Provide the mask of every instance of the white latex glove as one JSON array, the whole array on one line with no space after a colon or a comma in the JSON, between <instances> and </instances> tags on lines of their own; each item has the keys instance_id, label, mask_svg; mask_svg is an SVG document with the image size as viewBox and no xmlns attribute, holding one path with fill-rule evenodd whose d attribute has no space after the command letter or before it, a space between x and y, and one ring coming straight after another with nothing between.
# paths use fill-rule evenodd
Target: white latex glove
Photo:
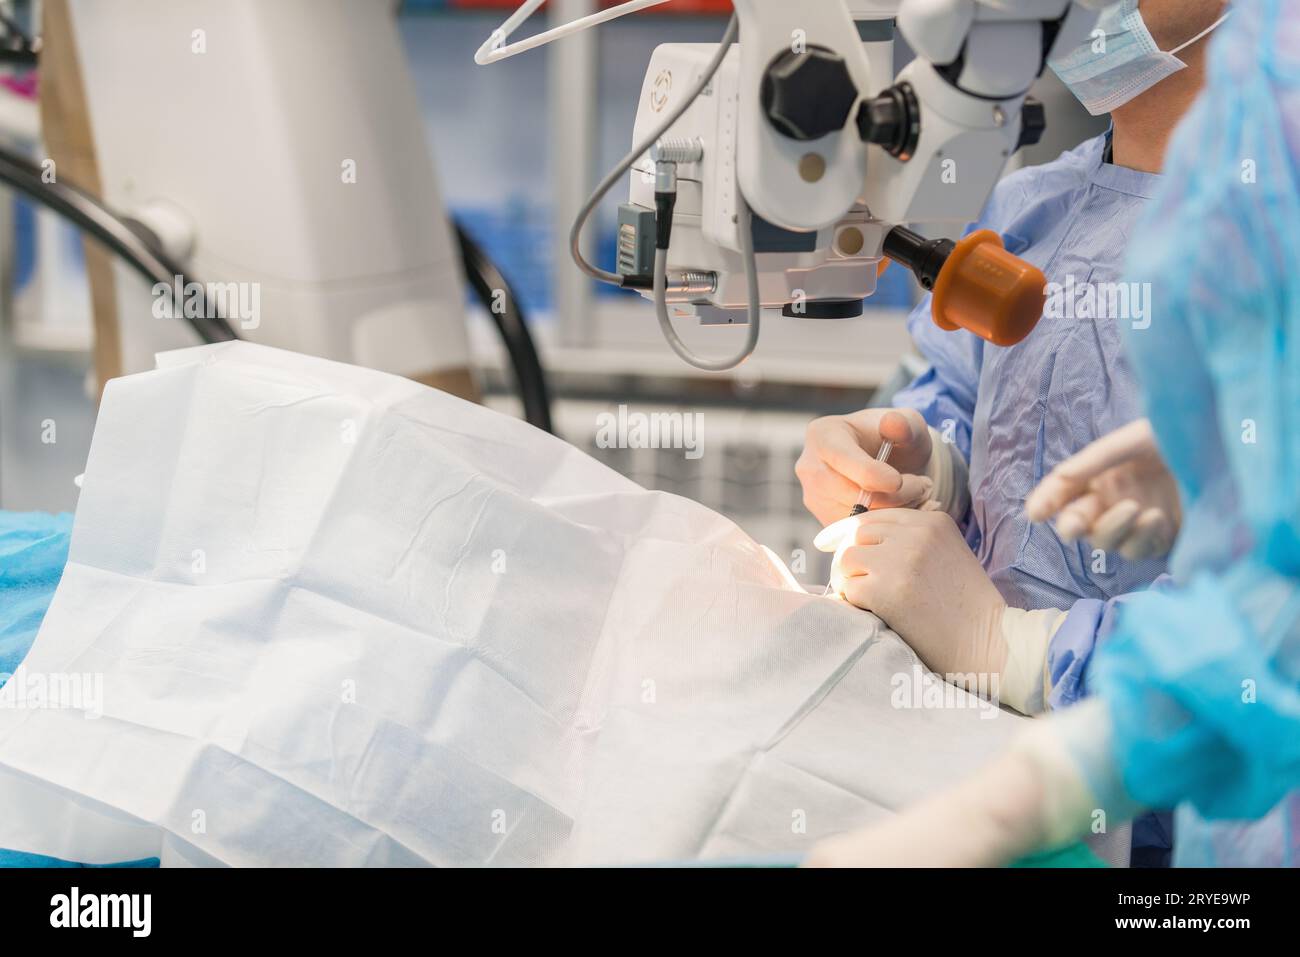
<instances>
[{"instance_id":1,"label":"white latex glove","mask_svg":"<svg viewBox=\"0 0 1300 957\"><path fill-rule=\"evenodd\" d=\"M849 415L824 417L813 420L807 428L805 446L794 468L803 490L803 503L824 526L848 516L863 490L872 493L872 507L913 507L929 499L935 482L926 475L932 452L931 432L917 411L909 409L867 409ZM887 464L874 459L884 436L895 444Z\"/></svg>"},{"instance_id":2,"label":"white latex glove","mask_svg":"<svg viewBox=\"0 0 1300 957\"><path fill-rule=\"evenodd\" d=\"M1117 550L1124 558L1137 559L1166 554L1171 548L1182 520L1177 486L1160 453L1149 421L1144 417L1098 439L1055 467L1026 498L1026 515L1031 521L1042 522L1056 515L1056 531L1064 542L1084 537L1100 549Z\"/></svg>"},{"instance_id":3,"label":"white latex glove","mask_svg":"<svg viewBox=\"0 0 1300 957\"><path fill-rule=\"evenodd\" d=\"M1001 636L1001 620L1006 604L948 514L929 510L885 509L860 515L853 546L840 549L832 575L832 588L855 606L874 612L899 634L931 669L941 675L962 672L1001 673L1007 650Z\"/></svg>"},{"instance_id":4,"label":"white latex glove","mask_svg":"<svg viewBox=\"0 0 1300 957\"><path fill-rule=\"evenodd\" d=\"M1110 728L1103 703L1094 698L1053 719L1034 721L1003 755L952 789L904 811L882 823L817 843L805 862L806 866L916 866L985 867L1007 864L1035 850L1060 847L1088 833L1098 819L1115 826L1141 810L1124 796L1108 755ZM1084 768L1108 791L1109 799L1103 804L1086 783Z\"/></svg>"},{"instance_id":5,"label":"white latex glove","mask_svg":"<svg viewBox=\"0 0 1300 957\"><path fill-rule=\"evenodd\" d=\"M1033 612L1008 607L950 517L938 509L895 509L871 510L848 523L837 523L823 530L814 543L820 550L837 552L832 565L831 589L851 603L876 614L908 644L931 670L972 690L995 688L999 701L1028 714L1043 710L1047 648L1066 613L1052 608Z\"/></svg>"},{"instance_id":6,"label":"white latex glove","mask_svg":"<svg viewBox=\"0 0 1300 957\"><path fill-rule=\"evenodd\" d=\"M1005 755L954 788L878 824L816 843L803 866L820 867L987 867L1005 865L1024 855L1039 844L1041 830L1035 822L1041 797L1031 768L1015 753Z\"/></svg>"}]
</instances>

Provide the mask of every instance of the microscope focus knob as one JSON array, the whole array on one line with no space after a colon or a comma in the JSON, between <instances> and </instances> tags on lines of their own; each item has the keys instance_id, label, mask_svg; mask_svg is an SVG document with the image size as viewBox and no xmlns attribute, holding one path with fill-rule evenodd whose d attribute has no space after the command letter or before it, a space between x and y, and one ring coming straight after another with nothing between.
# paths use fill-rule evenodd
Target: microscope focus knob
<instances>
[{"instance_id":1,"label":"microscope focus knob","mask_svg":"<svg viewBox=\"0 0 1300 957\"><path fill-rule=\"evenodd\" d=\"M916 148L920 133L920 111L918 99L911 85L904 82L883 91L877 96L863 101L857 113L856 121L862 141L878 145L891 155L903 162L910 160Z\"/></svg>"},{"instance_id":2,"label":"microscope focus knob","mask_svg":"<svg viewBox=\"0 0 1300 957\"><path fill-rule=\"evenodd\" d=\"M858 98L858 92L843 58L832 51L821 47L811 46L801 52L785 51L774 59L765 72L761 89L762 105L769 120L778 131L789 138L802 141L814 140L843 129Z\"/></svg>"}]
</instances>

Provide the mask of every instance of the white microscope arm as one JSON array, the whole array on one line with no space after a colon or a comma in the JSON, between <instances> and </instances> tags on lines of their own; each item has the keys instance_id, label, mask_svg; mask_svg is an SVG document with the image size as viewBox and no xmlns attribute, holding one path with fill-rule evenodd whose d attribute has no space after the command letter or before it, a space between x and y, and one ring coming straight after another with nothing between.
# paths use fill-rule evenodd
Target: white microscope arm
<instances>
[{"instance_id":1,"label":"white microscope arm","mask_svg":"<svg viewBox=\"0 0 1300 957\"><path fill-rule=\"evenodd\" d=\"M769 222L791 230L822 229L838 221L860 200L877 219L892 222L964 224L975 219L1026 129L1020 107L1052 48L1067 49L1085 35L1096 19L1095 11L1070 0L803 0L736 0L741 40L736 168L739 186L752 209ZM860 38L858 26L891 19L918 57L884 90L873 57L892 57L892 46ZM824 161L825 172L813 180L808 175L810 154ZM844 108L826 119L825 99L834 97ZM774 122L773 111L799 114L792 123ZM815 47L822 63L797 62ZM845 123L828 130L842 114ZM864 139L881 148L867 150ZM1036 111L1030 124L1042 122Z\"/></svg>"}]
</instances>

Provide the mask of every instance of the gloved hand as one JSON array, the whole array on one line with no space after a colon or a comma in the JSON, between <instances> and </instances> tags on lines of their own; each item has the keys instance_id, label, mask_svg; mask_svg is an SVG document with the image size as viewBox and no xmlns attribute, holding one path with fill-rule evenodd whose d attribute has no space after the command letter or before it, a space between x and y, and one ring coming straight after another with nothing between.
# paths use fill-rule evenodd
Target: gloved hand
<instances>
[{"instance_id":1,"label":"gloved hand","mask_svg":"<svg viewBox=\"0 0 1300 957\"><path fill-rule=\"evenodd\" d=\"M873 493L872 507L913 507L930 498L934 482L926 475L932 452L931 432L918 412L910 409L866 409L849 415L824 417L813 420L807 428L805 447L794 468L803 490L803 503L824 526L848 516L863 490ZM887 464L874 461L884 437L895 443Z\"/></svg>"},{"instance_id":2,"label":"gloved hand","mask_svg":"<svg viewBox=\"0 0 1300 957\"><path fill-rule=\"evenodd\" d=\"M969 692L993 688L999 701L1027 714L1043 710L1047 648L1066 613L1055 609L1027 611L1008 607L951 518L939 510L885 509L858 515L851 540L836 543L833 536L845 523L828 527L814 542L819 549L837 551L832 567L831 588L851 603L876 614L908 644L931 670L942 676L957 676Z\"/></svg>"},{"instance_id":3,"label":"gloved hand","mask_svg":"<svg viewBox=\"0 0 1300 957\"><path fill-rule=\"evenodd\" d=\"M885 821L817 842L803 864L809 867L988 867L1006 865L1036 848L1042 839L1041 815L1042 789L1028 763L1012 751L948 791L905 810Z\"/></svg>"},{"instance_id":4,"label":"gloved hand","mask_svg":"<svg viewBox=\"0 0 1300 957\"><path fill-rule=\"evenodd\" d=\"M1086 834L1099 819L1113 826L1138 815L1142 809L1126 795L1109 746L1112 731L1105 703L1094 698L1050 719L1028 722L1009 750L958 785L883 822L817 843L804 866L994 866L1007 864L1035 850L1064 846Z\"/></svg>"},{"instance_id":5,"label":"gloved hand","mask_svg":"<svg viewBox=\"0 0 1300 957\"><path fill-rule=\"evenodd\" d=\"M1116 550L1128 560L1166 554L1171 548L1182 519L1177 486L1160 453L1149 421L1144 418L1133 422L1097 440L1055 467L1026 498L1026 515L1038 523L1056 515L1056 532L1064 542L1083 536L1100 549Z\"/></svg>"},{"instance_id":6,"label":"gloved hand","mask_svg":"<svg viewBox=\"0 0 1300 957\"><path fill-rule=\"evenodd\" d=\"M853 604L876 614L905 640L929 668L940 674L967 673L1000 674L1008 652L1001 630L1001 620L1006 604L949 516L937 510L874 509L860 516L852 546L841 548L832 569L832 588Z\"/></svg>"}]
</instances>

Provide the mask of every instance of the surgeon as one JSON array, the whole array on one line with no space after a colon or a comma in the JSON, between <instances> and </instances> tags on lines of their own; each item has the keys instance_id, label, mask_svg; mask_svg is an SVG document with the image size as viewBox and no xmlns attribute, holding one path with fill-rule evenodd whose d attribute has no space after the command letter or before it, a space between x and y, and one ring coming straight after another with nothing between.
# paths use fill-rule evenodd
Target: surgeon
<instances>
[{"instance_id":1,"label":"surgeon","mask_svg":"<svg viewBox=\"0 0 1300 957\"><path fill-rule=\"evenodd\" d=\"M1150 322L1148 289L1122 284L1122 262L1132 229L1159 186L1170 135L1203 85L1205 38L1226 18L1226 4L1218 0L1127 0L1105 9L1091 37L1050 64L1092 114L1110 113L1113 127L1050 163L1017 171L1000 182L976 227L997 230L1009 249L1042 269L1049 281L1047 309L1031 336L1014 347L996 347L965 331L946 333L932 323L928 296L912 314L908 328L931 366L896 398L896 410L872 409L813 421L797 469L807 506L823 524L845 517L863 489L874 492L873 505L925 505L922 509L881 508L862 519L853 543L826 541L822 547L839 547L836 583L847 600L880 614L937 673L1000 673L1000 699L1027 714L1070 704L1083 693L1079 650L1089 647L1112 602L1149 585L1164 571L1158 529L1149 529L1145 549L1122 548L1105 536L1088 547L1045 525L1031 525L1022 512L1025 496L1056 464L1141 415L1137 383L1121 348L1122 330ZM887 465L873 461L883 436L896 444Z\"/></svg>"},{"instance_id":2,"label":"surgeon","mask_svg":"<svg viewBox=\"0 0 1300 957\"><path fill-rule=\"evenodd\" d=\"M1098 648L1086 675L1096 694L1087 703L1034 725L1004 757L951 791L878 826L820 844L810 860L828 864L997 864L1044 845L1057 845L1145 807L1177 806L1176 865L1300 866L1300 233L1300 0L1241 0L1211 50L1208 88L1172 142L1168 178L1133 238L1128 275L1151 282L1156 304L1150 327L1126 333L1126 345L1140 378L1151 422L1108 437L1053 472L1026 504L1033 516L1070 523L1086 536L1122 525L1125 542L1134 536L1134 516L1159 513L1179 531L1170 569L1178 586L1141 595L1117 609L1115 632ZM1170 484L1177 492L1179 519L1171 516Z\"/></svg>"}]
</instances>

